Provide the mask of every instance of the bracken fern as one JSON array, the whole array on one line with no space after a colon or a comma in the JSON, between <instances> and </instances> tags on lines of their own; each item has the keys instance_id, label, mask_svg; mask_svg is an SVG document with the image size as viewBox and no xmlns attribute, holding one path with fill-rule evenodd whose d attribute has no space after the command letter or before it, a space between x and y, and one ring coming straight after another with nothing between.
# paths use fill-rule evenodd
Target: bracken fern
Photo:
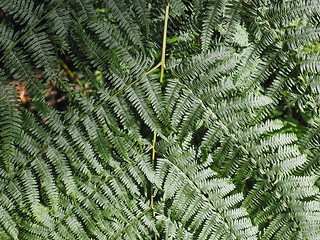
<instances>
[{"instance_id":1,"label":"bracken fern","mask_svg":"<svg viewBox=\"0 0 320 240\"><path fill-rule=\"evenodd\" d=\"M104 0L45 0L0 0L0 10L9 15L0 22L0 184L0 239L253 239L320 239L320 201L318 188L320 157L319 104L320 98L318 53L306 50L307 46L316 42L319 37L320 2L312 0L281 1L259 0L196 0L192 1ZM63 74L64 70L71 72L63 61L63 56L70 56L74 69L82 73L92 89L78 92ZM52 82L65 96L68 105L65 110L54 109L44 98L49 85L45 82ZM298 129L290 128L286 119L275 112L284 103L288 113L297 117L306 125ZM25 86L31 99L29 109L21 106L15 85L18 81ZM96 70L101 72L104 80L99 82L95 77ZM39 71L43 72L43 80L35 77Z\"/></svg>"}]
</instances>

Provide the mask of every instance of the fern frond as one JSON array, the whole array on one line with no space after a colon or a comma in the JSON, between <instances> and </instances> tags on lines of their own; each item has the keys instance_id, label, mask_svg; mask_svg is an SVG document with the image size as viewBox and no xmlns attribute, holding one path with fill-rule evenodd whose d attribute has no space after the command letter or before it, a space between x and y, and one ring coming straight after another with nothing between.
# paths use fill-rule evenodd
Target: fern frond
<instances>
[{"instance_id":1,"label":"fern frond","mask_svg":"<svg viewBox=\"0 0 320 240\"><path fill-rule=\"evenodd\" d=\"M88 19L95 18L97 14L94 8L92 0L78 0L80 1L72 2L71 3L72 5L71 12L76 16L83 22L88 21Z\"/></svg>"},{"instance_id":2,"label":"fern frond","mask_svg":"<svg viewBox=\"0 0 320 240\"><path fill-rule=\"evenodd\" d=\"M259 88L263 82L267 81L271 74L276 70L277 64L279 62L278 56L279 52L274 49L275 50L265 56L260 60L253 61L249 59L251 58L249 56L248 60L249 62L253 62L249 65L253 65L253 70L251 73L251 77L246 79L247 80L246 82L244 94L251 90L255 88ZM250 68L250 66L245 64L245 67ZM257 65L255 65L256 63L257 61Z\"/></svg>"},{"instance_id":3,"label":"fern frond","mask_svg":"<svg viewBox=\"0 0 320 240\"><path fill-rule=\"evenodd\" d=\"M215 114L224 122L232 122L232 118L230 118L231 115L236 112L241 111L245 111L244 109L248 110L248 115L252 112L254 112L253 109L257 109L261 107L263 107L267 105L271 102L269 97L261 96L248 95L247 97L236 99L229 101L224 100L217 106L211 106L212 109Z\"/></svg>"},{"instance_id":4,"label":"fern frond","mask_svg":"<svg viewBox=\"0 0 320 240\"><path fill-rule=\"evenodd\" d=\"M288 32L283 39L283 41L289 48L294 50L299 48L309 43L312 43L318 40L320 36L320 34L319 29L315 28L310 28L310 27L306 29L295 29Z\"/></svg>"},{"instance_id":5,"label":"fern frond","mask_svg":"<svg viewBox=\"0 0 320 240\"><path fill-rule=\"evenodd\" d=\"M53 209L57 209L59 202L58 189L55 183L54 177L52 173L51 172L52 170L46 162L41 159L37 158L35 158L31 163L32 168L37 172L38 177L42 179L41 187L44 189L44 193L47 195L48 201L50 205Z\"/></svg>"},{"instance_id":6,"label":"fern frond","mask_svg":"<svg viewBox=\"0 0 320 240\"><path fill-rule=\"evenodd\" d=\"M146 94L150 100L153 108L161 122L165 124L165 125L169 125L169 120L168 116L165 102L163 100L161 93L161 86L159 85L157 79L158 81L157 75L152 75L150 74L146 77L141 79L141 86Z\"/></svg>"},{"instance_id":7,"label":"fern frond","mask_svg":"<svg viewBox=\"0 0 320 240\"><path fill-rule=\"evenodd\" d=\"M1 51L3 51L7 49L9 49L14 45L14 41L17 40L18 37L16 32L14 31L13 26L9 25L5 25L4 22L1 22L0 29L1 33L0 37L0 41Z\"/></svg>"},{"instance_id":8,"label":"fern frond","mask_svg":"<svg viewBox=\"0 0 320 240\"><path fill-rule=\"evenodd\" d=\"M248 198L252 199L250 204L254 211L257 211L258 206L262 207L263 205L267 203L269 207L264 207L262 211L256 217L254 221L260 224L267 224L269 225L262 234L261 239L268 239L273 238L276 236L282 239L280 233L288 235L297 234L302 238L314 236L318 233L319 229L315 224L313 219L308 217L310 215L316 214L319 210L314 201L304 202L300 200L304 197L313 195L317 193L317 190L311 189L309 187L311 178L295 178L282 178L276 185L276 189L272 191L270 195L265 194L263 188L272 189L271 185L265 181L261 181L254 186L254 190L249 193ZM305 208L302 205L311 207ZM287 226L295 226L292 228Z\"/></svg>"},{"instance_id":9,"label":"fern frond","mask_svg":"<svg viewBox=\"0 0 320 240\"><path fill-rule=\"evenodd\" d=\"M104 0L104 4L105 2L107 8L111 11L112 15L113 18L117 20L121 28L125 30L127 34L129 39L136 45L143 49L143 46L140 32L139 25L132 21L133 18L130 11L129 12L126 6L126 5L123 1L105 0Z\"/></svg>"},{"instance_id":10,"label":"fern frond","mask_svg":"<svg viewBox=\"0 0 320 240\"><path fill-rule=\"evenodd\" d=\"M44 5L40 4L36 7L34 1L30 0L12 0L14 1L8 0L1 0L0 3L0 7L6 12L13 16L14 20L21 25L22 25L26 24L29 28L30 27L36 23L39 19L42 14L44 9Z\"/></svg>"},{"instance_id":11,"label":"fern frond","mask_svg":"<svg viewBox=\"0 0 320 240\"><path fill-rule=\"evenodd\" d=\"M183 226L180 222L174 221L173 221L168 217L164 215L158 214L157 215L157 221L160 226L163 226L163 231L161 232L165 232L164 237L169 240L177 239L185 240L183 239L189 240L193 239L193 234L189 231L183 227Z\"/></svg>"},{"instance_id":12,"label":"fern frond","mask_svg":"<svg viewBox=\"0 0 320 240\"><path fill-rule=\"evenodd\" d=\"M55 167L55 170L57 174L61 179L65 186L67 192L65 193L68 195L75 196L77 193L77 187L74 180L72 176L71 170L64 156L58 151L49 146L48 145L46 153L50 163Z\"/></svg>"},{"instance_id":13,"label":"fern frond","mask_svg":"<svg viewBox=\"0 0 320 240\"><path fill-rule=\"evenodd\" d=\"M185 229L189 229L196 233L196 239L213 238L219 239L228 236L232 238L238 237L250 239L255 237L256 231L251 225L250 221L246 221L244 209L234 209L239 213L231 216L232 211L223 211L236 206L242 199L241 195L228 195L235 188L224 179L214 179L215 173L211 170L202 168L194 162L195 151L191 150L182 152L182 150L172 146L169 150L167 159L158 159L157 174L163 187L164 193L163 199L169 204L168 217L182 223Z\"/></svg>"},{"instance_id":14,"label":"fern frond","mask_svg":"<svg viewBox=\"0 0 320 240\"><path fill-rule=\"evenodd\" d=\"M145 122L153 131L157 132L160 136L164 137L162 133L161 132L159 121L154 117L153 118L154 114L152 110L148 101L146 101L142 94L141 90L140 90L136 87L134 86L126 90L128 100L130 101L137 110L139 114ZM123 88L126 84L125 84L130 78L126 77L121 79L114 75L115 76L110 76L112 77L112 81L118 84L121 84L119 88L119 89Z\"/></svg>"},{"instance_id":15,"label":"fern frond","mask_svg":"<svg viewBox=\"0 0 320 240\"><path fill-rule=\"evenodd\" d=\"M177 66L176 66L172 69L170 69L176 77L182 80L189 80L189 81L194 79L198 76L207 71L213 64L226 58L231 57L231 54L235 52L232 49L224 47L217 48L217 49L204 53L195 56L187 63L183 62Z\"/></svg>"},{"instance_id":16,"label":"fern frond","mask_svg":"<svg viewBox=\"0 0 320 240\"><path fill-rule=\"evenodd\" d=\"M209 2L207 6L206 7L205 13L203 18L202 29L201 39L202 41L202 50L204 51L208 50L210 45L212 36L215 30L215 29L219 23L224 11L225 11L225 7L227 2L226 0L219 0L217 1Z\"/></svg>"},{"instance_id":17,"label":"fern frond","mask_svg":"<svg viewBox=\"0 0 320 240\"><path fill-rule=\"evenodd\" d=\"M303 1L305 0L300 0L298 1L292 2L288 4L282 4L284 3L277 4L270 8L267 14L266 13L266 18L270 23L279 28L283 26L285 26L289 23L297 19L307 19L308 17L309 16L314 14L318 12L320 7L318 2L316 1L311 0Z\"/></svg>"},{"instance_id":18,"label":"fern frond","mask_svg":"<svg viewBox=\"0 0 320 240\"><path fill-rule=\"evenodd\" d=\"M135 10L134 12L137 16L139 18L137 18L140 24L145 27L145 30L146 38L148 38L150 31L150 22L151 24L150 17L150 11L148 8L148 2L147 4L146 0L133 0L135 1L131 1L131 3L133 6Z\"/></svg>"},{"instance_id":19,"label":"fern frond","mask_svg":"<svg viewBox=\"0 0 320 240\"><path fill-rule=\"evenodd\" d=\"M309 155L308 156L307 160L304 165L300 167L299 172L301 173L314 174L319 175L318 167L319 165L318 157L319 155L319 140L320 142L319 133L319 121L316 117L313 121L308 128L305 135L300 138L299 141L299 146L303 152L304 152Z\"/></svg>"},{"instance_id":20,"label":"fern frond","mask_svg":"<svg viewBox=\"0 0 320 240\"><path fill-rule=\"evenodd\" d=\"M314 119L314 120L308 129L306 133L300 140L300 144L301 149L311 149L316 148L319 142L319 136L318 132L320 128L319 129L320 124L319 119Z\"/></svg>"},{"instance_id":21,"label":"fern frond","mask_svg":"<svg viewBox=\"0 0 320 240\"><path fill-rule=\"evenodd\" d=\"M31 57L35 63L35 67L38 68L44 67L44 68L49 70L55 68L55 65L56 59L54 55L53 46L48 38L48 37L45 32L41 31L43 29L39 28L30 32L25 38L24 43L27 50L31 55Z\"/></svg>"},{"instance_id":22,"label":"fern frond","mask_svg":"<svg viewBox=\"0 0 320 240\"><path fill-rule=\"evenodd\" d=\"M124 128L129 130L129 129L134 132L138 132L139 127L138 123L134 117L134 116L130 111L130 107L125 104L125 97L120 94L110 99L111 105L113 107L114 111L119 119ZM105 101L109 101L107 100L111 97L110 94L106 91L101 91L101 98Z\"/></svg>"},{"instance_id":23,"label":"fern frond","mask_svg":"<svg viewBox=\"0 0 320 240\"><path fill-rule=\"evenodd\" d=\"M232 2L228 2L226 8L225 13L224 20L228 22L228 26L226 30L225 42L232 44L235 36L237 32L237 28L239 25L240 19L241 19L240 15L241 9L241 1L230 1ZM238 35L235 39L239 39L239 37Z\"/></svg>"},{"instance_id":24,"label":"fern frond","mask_svg":"<svg viewBox=\"0 0 320 240\"><path fill-rule=\"evenodd\" d=\"M273 101L268 105L267 105L260 110L255 118L255 122L259 119L263 119L267 115L271 108L273 108L277 103L281 97L282 96L282 92L285 88L289 88L293 85L293 81L290 77L290 73L294 67L293 66L289 66L284 68L278 73L278 74L277 78L273 81L271 86L267 89L267 93L266 95Z\"/></svg>"},{"instance_id":25,"label":"fern frond","mask_svg":"<svg viewBox=\"0 0 320 240\"><path fill-rule=\"evenodd\" d=\"M229 1L224 0L208 1L173 1L164 11L166 1L82 0L75 1L47 0L43 3L33 0L0 0L1 15L0 32L0 82L0 235L1 239L238 239L318 239L320 235L319 172L320 141L318 113L320 100L318 39L319 2L312 0L282 1L275 4L273 0ZM50 88L54 88L65 97L65 109L58 110L48 104L44 96L49 95ZM10 83L20 81L31 99L26 106L20 106L17 90ZM85 90L77 90L77 84L88 86ZM163 16L168 26L163 27ZM162 38L166 39L160 50ZM45 76L39 78L39 71Z\"/></svg>"},{"instance_id":26,"label":"fern frond","mask_svg":"<svg viewBox=\"0 0 320 240\"><path fill-rule=\"evenodd\" d=\"M115 52L119 52L118 56L121 57L122 55L120 54L125 54L126 52L126 48L125 48L127 44L125 40L121 35L120 31L117 28L113 27L111 23L105 22L107 23L102 23L95 21L89 25L91 29L95 31L99 35L100 39L105 45L107 47L114 49Z\"/></svg>"},{"instance_id":27,"label":"fern frond","mask_svg":"<svg viewBox=\"0 0 320 240\"><path fill-rule=\"evenodd\" d=\"M320 80L318 76L309 76L311 77L307 77L306 82L306 84L310 86L311 92L316 96L320 94L320 88L319 84Z\"/></svg>"},{"instance_id":28,"label":"fern frond","mask_svg":"<svg viewBox=\"0 0 320 240\"><path fill-rule=\"evenodd\" d=\"M29 64L28 58L25 52L19 48L15 48L14 51L9 52L8 54L4 56L4 66L6 69L8 73L12 74L14 78L22 78L22 79L28 76L30 77L32 73L31 67ZM10 49L14 46L15 42L18 38L19 35L16 33L11 25L7 25L7 26L2 23L0 25L1 38L0 36L0 50L3 51Z\"/></svg>"},{"instance_id":29,"label":"fern frond","mask_svg":"<svg viewBox=\"0 0 320 240\"><path fill-rule=\"evenodd\" d=\"M304 72L315 73L319 71L319 62L320 58L319 54L309 54L307 55L303 55L302 54L301 59L299 62L300 68L302 72Z\"/></svg>"},{"instance_id":30,"label":"fern frond","mask_svg":"<svg viewBox=\"0 0 320 240\"><path fill-rule=\"evenodd\" d=\"M106 50L97 44L97 42L91 38L88 34L84 34L85 30L82 25L78 21L73 29L73 33L72 35L76 42L78 38L82 38L81 44L75 47L73 51L72 57L74 58L75 64L77 67L85 69L89 64L102 71L107 68L107 58L114 59L113 51ZM114 68L118 67L120 71L119 76L123 68L118 60L112 62Z\"/></svg>"},{"instance_id":31,"label":"fern frond","mask_svg":"<svg viewBox=\"0 0 320 240\"><path fill-rule=\"evenodd\" d=\"M5 168L7 172L10 172L12 167L9 159L12 154L14 154L14 150L15 140L20 135L22 123L21 115L18 109L19 102L18 101L18 92L15 88L15 84L2 84L0 81L0 127L1 125L0 137L1 149L0 147L1 158L0 156L1 161L1 165Z\"/></svg>"},{"instance_id":32,"label":"fern frond","mask_svg":"<svg viewBox=\"0 0 320 240\"><path fill-rule=\"evenodd\" d=\"M13 204L9 198L4 194L2 192L0 199L0 213L2 217L1 216L0 223L0 229L4 229L0 231L0 235L5 239L10 239L10 238L14 239L18 239L19 230L18 229L13 217L10 212L11 211L13 210Z\"/></svg>"},{"instance_id":33,"label":"fern frond","mask_svg":"<svg viewBox=\"0 0 320 240\"><path fill-rule=\"evenodd\" d=\"M68 41L71 25L71 18L70 13L67 9L67 7L59 7L50 13L47 18L49 23L52 27L52 30L60 37L56 39L64 42L65 43L60 45L68 45ZM51 4L56 4L54 0Z\"/></svg>"},{"instance_id":34,"label":"fern frond","mask_svg":"<svg viewBox=\"0 0 320 240\"><path fill-rule=\"evenodd\" d=\"M30 170L23 169L18 177L21 179L22 189L25 192L24 197L25 204L31 211L32 215L35 219L39 221L41 218L39 207L40 201L39 192L37 188L37 182L35 178L35 177ZM31 215L29 212L28 215L30 214Z\"/></svg>"}]
</instances>

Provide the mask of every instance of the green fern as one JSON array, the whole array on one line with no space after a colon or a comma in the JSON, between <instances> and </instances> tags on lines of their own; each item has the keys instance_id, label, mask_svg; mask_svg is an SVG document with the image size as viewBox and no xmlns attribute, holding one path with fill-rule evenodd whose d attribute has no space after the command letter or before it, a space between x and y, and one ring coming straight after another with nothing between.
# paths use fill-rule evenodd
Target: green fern
<instances>
[{"instance_id":1,"label":"green fern","mask_svg":"<svg viewBox=\"0 0 320 240\"><path fill-rule=\"evenodd\" d=\"M316 50L308 50L318 39L319 2L313 0L281 1L276 4L268 0L210 1L78 0L50 0L42 2L30 0L0 0L0 7L4 13L0 25L0 190L0 239L246 239L320 239L319 165L319 101L319 55ZM48 82L52 83L59 92L63 93L67 103L64 110L48 105L44 97L49 89ZM17 82L24 85L31 99L28 106L20 105ZM89 84L91 89L77 91L72 82L78 80ZM98 82L95 76L97 69L101 78ZM72 58L72 63L65 61L65 56ZM82 79L74 75L78 72L83 75ZM43 78L36 78L39 72L43 73Z\"/></svg>"}]
</instances>

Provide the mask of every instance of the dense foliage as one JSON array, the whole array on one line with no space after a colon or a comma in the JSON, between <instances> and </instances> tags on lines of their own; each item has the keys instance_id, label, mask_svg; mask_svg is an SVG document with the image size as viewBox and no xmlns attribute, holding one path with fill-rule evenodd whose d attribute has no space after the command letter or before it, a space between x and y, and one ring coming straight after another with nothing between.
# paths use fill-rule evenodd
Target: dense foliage
<instances>
[{"instance_id":1,"label":"dense foliage","mask_svg":"<svg viewBox=\"0 0 320 240\"><path fill-rule=\"evenodd\" d=\"M0 239L9 239L206 239L320 239L320 198L318 189L320 157L320 131L319 108L320 99L319 54L319 35L320 3L316 0L275 1L271 0L175 0L169 2L161 0L0 0L0 144ZM50 106L44 97L50 89L48 83L65 96L64 107ZM29 106L22 106L15 85L18 81L29 93ZM77 89L74 84L90 87Z\"/></svg>"}]
</instances>

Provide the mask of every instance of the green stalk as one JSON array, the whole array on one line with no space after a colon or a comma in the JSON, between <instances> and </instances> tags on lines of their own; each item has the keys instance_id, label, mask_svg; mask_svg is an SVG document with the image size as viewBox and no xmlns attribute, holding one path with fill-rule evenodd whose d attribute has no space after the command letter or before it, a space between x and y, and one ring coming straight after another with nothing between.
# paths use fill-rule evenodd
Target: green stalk
<instances>
[{"instance_id":1,"label":"green stalk","mask_svg":"<svg viewBox=\"0 0 320 240\"><path fill-rule=\"evenodd\" d=\"M164 29L163 38L162 51L162 55L160 63L161 65L160 83L161 85L163 81L164 70L165 68L165 57L166 47L167 29L168 20L169 6L169 1L166 7L165 17L164 22Z\"/></svg>"},{"instance_id":2,"label":"green stalk","mask_svg":"<svg viewBox=\"0 0 320 240\"><path fill-rule=\"evenodd\" d=\"M163 40L162 48L162 52L161 61L152 69L158 68L160 65L161 67L160 78L160 86L162 85L164 73L165 65L165 60L166 46L167 30L169 11L169 1L166 7L164 23ZM155 132L153 137L152 154L152 163L154 170L156 166L155 158L155 154L156 152L155 150L156 138L156 134ZM153 217L155 220L154 201L153 191L153 187L151 184L151 204L150 209L151 207L153 213ZM155 232L155 236L154 239L157 240L157 236Z\"/></svg>"},{"instance_id":3,"label":"green stalk","mask_svg":"<svg viewBox=\"0 0 320 240\"><path fill-rule=\"evenodd\" d=\"M155 167L155 151L156 153L155 149L156 137L156 133L154 133L152 148L152 165L154 169ZM152 210L154 220L155 218L154 203L153 188L152 184L151 187L151 205L150 207ZM157 236L155 233L155 240L157 240Z\"/></svg>"}]
</instances>

